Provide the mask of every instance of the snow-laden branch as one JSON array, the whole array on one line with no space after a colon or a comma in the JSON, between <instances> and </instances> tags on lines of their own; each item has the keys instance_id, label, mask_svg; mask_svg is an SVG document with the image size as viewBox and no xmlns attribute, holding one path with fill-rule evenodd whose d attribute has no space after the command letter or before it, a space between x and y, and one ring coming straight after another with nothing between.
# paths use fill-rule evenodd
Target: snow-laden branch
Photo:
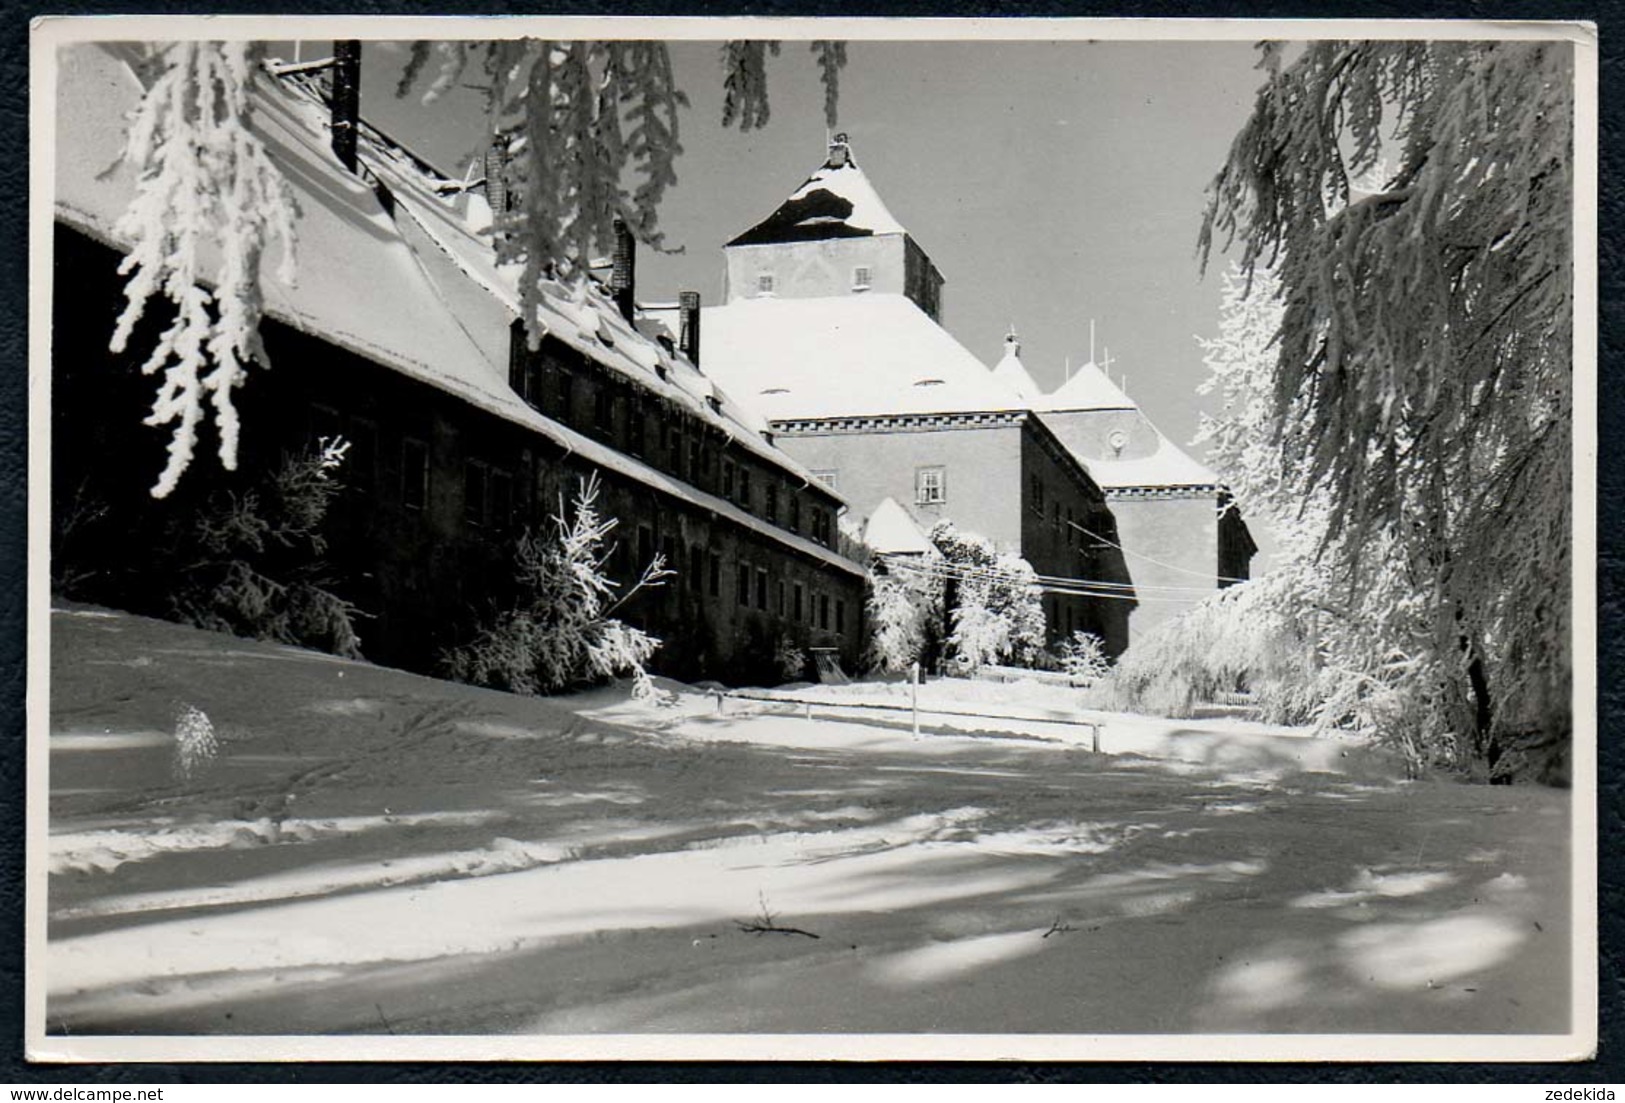
<instances>
[{"instance_id":1,"label":"snow-laden branch","mask_svg":"<svg viewBox=\"0 0 1625 1103\"><path fill-rule=\"evenodd\" d=\"M264 306L259 262L273 240L283 247L279 278L292 282L294 258L294 202L290 189L250 126L249 85L257 48L246 43L177 42L163 48L163 68L133 114L123 155L136 177L136 193L116 225L116 233L131 245L118 271L130 277L125 287L126 302L109 346L123 353L154 296L167 298L175 313L142 367L143 374L163 374L147 426L173 425L167 463L150 492L159 499L170 494L194 457L199 426L209 418L205 403L213 407L222 466L235 470L240 422L232 397L250 362L268 363L258 329ZM219 257L210 270L203 259L211 248Z\"/></svg>"}]
</instances>

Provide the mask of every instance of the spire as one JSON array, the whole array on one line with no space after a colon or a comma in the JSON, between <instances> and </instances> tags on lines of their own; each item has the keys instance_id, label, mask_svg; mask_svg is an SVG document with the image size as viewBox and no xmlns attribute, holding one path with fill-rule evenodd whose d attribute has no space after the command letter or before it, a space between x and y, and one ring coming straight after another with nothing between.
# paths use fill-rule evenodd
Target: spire
<instances>
[{"instance_id":1,"label":"spire","mask_svg":"<svg viewBox=\"0 0 1625 1103\"><path fill-rule=\"evenodd\" d=\"M992 371L993 376L1016 393L1025 402L1032 404L1044 393L1023 365L1020 355L1020 339L1012 322L1004 339L1004 355Z\"/></svg>"},{"instance_id":2,"label":"spire","mask_svg":"<svg viewBox=\"0 0 1625 1103\"><path fill-rule=\"evenodd\" d=\"M889 211L852 155L850 138L845 131L836 133L829 139L826 161L766 219L726 243L730 246L749 245L906 233Z\"/></svg>"}]
</instances>

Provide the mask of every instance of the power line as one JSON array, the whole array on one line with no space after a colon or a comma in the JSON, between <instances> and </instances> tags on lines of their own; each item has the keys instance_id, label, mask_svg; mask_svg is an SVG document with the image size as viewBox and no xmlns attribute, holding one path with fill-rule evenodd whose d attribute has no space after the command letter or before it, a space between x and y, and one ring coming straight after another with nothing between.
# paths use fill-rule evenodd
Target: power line
<instances>
[{"instance_id":1,"label":"power line","mask_svg":"<svg viewBox=\"0 0 1625 1103\"><path fill-rule=\"evenodd\" d=\"M1057 586L1074 584L1135 593L1150 591L1180 595L1209 595L1216 592L1216 587L1197 587L1168 585L1124 583L1076 576L1059 576L1042 574L1035 572L1033 576L1036 581ZM946 568L957 571L964 575L993 579L1007 579L1016 577L1009 572L987 567L980 567L943 560L936 560ZM900 564L910 569L923 569L920 564L887 555L881 555L888 564Z\"/></svg>"},{"instance_id":2,"label":"power line","mask_svg":"<svg viewBox=\"0 0 1625 1103\"><path fill-rule=\"evenodd\" d=\"M1034 574L1032 584L1045 593L1129 601L1138 603L1153 602L1188 605L1195 599L1147 594L1126 593L1090 588L1096 585L1093 580L1052 576L1039 576ZM942 579L997 581L1020 581L1020 575L947 562L921 563L884 557L889 565L905 570ZM1202 591L1211 594L1216 591Z\"/></svg>"},{"instance_id":3,"label":"power line","mask_svg":"<svg viewBox=\"0 0 1625 1103\"><path fill-rule=\"evenodd\" d=\"M1246 579L1211 575L1206 572L1193 570L1164 562L1147 555L1130 550L1115 542L1090 530L1072 520L1067 520L1066 524L1091 537L1102 542L1126 555L1133 556L1169 570L1202 578L1213 578L1217 582L1239 583L1249 581Z\"/></svg>"}]
</instances>

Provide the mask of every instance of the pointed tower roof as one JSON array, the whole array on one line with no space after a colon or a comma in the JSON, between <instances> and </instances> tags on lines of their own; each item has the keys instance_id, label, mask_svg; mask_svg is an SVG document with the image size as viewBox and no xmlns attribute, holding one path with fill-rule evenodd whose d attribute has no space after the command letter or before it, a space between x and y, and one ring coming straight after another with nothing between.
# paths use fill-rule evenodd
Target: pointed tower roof
<instances>
[{"instance_id":1,"label":"pointed tower roof","mask_svg":"<svg viewBox=\"0 0 1625 1103\"><path fill-rule=\"evenodd\" d=\"M907 232L890 213L852 156L846 133L833 137L826 162L767 218L728 242L728 246L752 245L903 233Z\"/></svg>"},{"instance_id":2,"label":"pointed tower roof","mask_svg":"<svg viewBox=\"0 0 1625 1103\"><path fill-rule=\"evenodd\" d=\"M993 376L1020 396L1026 402L1036 404L1043 396L1043 392L1021 361L1019 337L1012 326L1005 339L1003 356L992 372Z\"/></svg>"},{"instance_id":3,"label":"pointed tower roof","mask_svg":"<svg viewBox=\"0 0 1625 1103\"><path fill-rule=\"evenodd\" d=\"M1122 409L1137 410L1137 406L1107 375L1098 365L1091 361L1078 368L1071 378L1044 399L1041 404L1042 409L1053 411Z\"/></svg>"},{"instance_id":4,"label":"pointed tower roof","mask_svg":"<svg viewBox=\"0 0 1625 1103\"><path fill-rule=\"evenodd\" d=\"M863 541L880 554L927 554L933 547L924 531L894 498L887 497L878 504L865 522L863 533Z\"/></svg>"}]
</instances>

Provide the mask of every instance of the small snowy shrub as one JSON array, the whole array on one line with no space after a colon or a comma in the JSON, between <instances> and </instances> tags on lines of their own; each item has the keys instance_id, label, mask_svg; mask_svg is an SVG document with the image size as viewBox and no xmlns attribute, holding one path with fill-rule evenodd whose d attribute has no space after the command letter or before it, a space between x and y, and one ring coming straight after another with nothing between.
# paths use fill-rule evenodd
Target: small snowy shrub
<instances>
[{"instance_id":1,"label":"small snowy shrub","mask_svg":"<svg viewBox=\"0 0 1625 1103\"><path fill-rule=\"evenodd\" d=\"M191 705L183 705L177 713L172 758L172 773L178 781L189 781L205 766L216 757L219 747L212 722L203 711Z\"/></svg>"},{"instance_id":2,"label":"small snowy shrub","mask_svg":"<svg viewBox=\"0 0 1625 1103\"><path fill-rule=\"evenodd\" d=\"M360 656L360 642L354 627L355 608L330 590L324 560L327 545L322 529L331 505L341 488L336 476L350 445L339 439L322 438L316 450L289 456L270 474L244 491L222 490L212 494L190 520L182 542L197 558L172 564L171 609L178 619L205 629L323 649L347 657Z\"/></svg>"},{"instance_id":3,"label":"small snowy shrub","mask_svg":"<svg viewBox=\"0 0 1625 1103\"><path fill-rule=\"evenodd\" d=\"M550 535L522 535L515 554L519 596L514 607L500 613L467 644L447 652L442 661L447 674L457 680L526 695L544 694L625 675L633 679L635 696L646 697L655 689L644 668L660 644L660 640L615 618L612 614L635 594L660 585L672 574L658 554L624 595L614 601L618 584L605 574L606 540L618 521L601 517L597 510L598 482L595 476L580 483L568 517L562 501Z\"/></svg>"},{"instance_id":4,"label":"small snowy shrub","mask_svg":"<svg viewBox=\"0 0 1625 1103\"><path fill-rule=\"evenodd\" d=\"M787 681L794 681L802 679L806 673L809 657L807 652L799 646L792 635L786 633L779 636L775 649L774 661L781 676Z\"/></svg>"},{"instance_id":5,"label":"small snowy shrub","mask_svg":"<svg viewBox=\"0 0 1625 1103\"><path fill-rule=\"evenodd\" d=\"M1105 676L1110 668L1110 662L1104 651L1101 637L1084 630L1077 630L1060 647L1059 658L1060 668L1073 678L1094 682Z\"/></svg>"}]
</instances>

